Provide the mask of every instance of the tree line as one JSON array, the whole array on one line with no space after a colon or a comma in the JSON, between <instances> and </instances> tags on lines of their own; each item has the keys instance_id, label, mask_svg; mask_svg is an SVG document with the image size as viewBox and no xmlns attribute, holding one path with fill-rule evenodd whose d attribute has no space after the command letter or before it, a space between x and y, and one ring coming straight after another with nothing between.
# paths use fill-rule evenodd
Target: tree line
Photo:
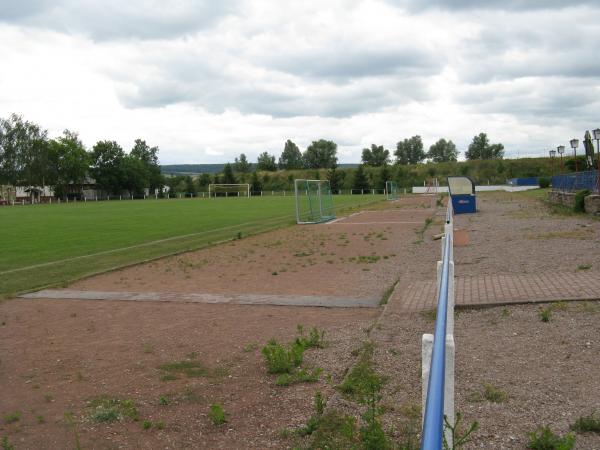
<instances>
[{"instance_id":1,"label":"tree line","mask_svg":"<svg viewBox=\"0 0 600 450\"><path fill-rule=\"evenodd\" d=\"M109 194L118 194L126 190L132 195L141 195L145 188L155 189L164 186L164 178L161 173L158 158L159 147L150 147L143 139L136 139L132 148L128 154L116 141L105 140L97 142L88 152L76 133L65 129L62 135L55 139L48 138L48 132L35 123L25 120L20 116L13 114L8 119L0 118L0 184L9 184L15 186L49 186L53 188L56 196L61 197L68 195L70 185L81 186L93 178L97 188Z\"/></svg>"}]
</instances>

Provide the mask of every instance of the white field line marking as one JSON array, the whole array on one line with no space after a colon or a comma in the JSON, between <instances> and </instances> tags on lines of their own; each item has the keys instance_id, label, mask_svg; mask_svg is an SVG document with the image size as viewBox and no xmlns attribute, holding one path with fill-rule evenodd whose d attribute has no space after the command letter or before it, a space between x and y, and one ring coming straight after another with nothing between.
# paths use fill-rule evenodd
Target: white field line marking
<instances>
[{"instance_id":1,"label":"white field line marking","mask_svg":"<svg viewBox=\"0 0 600 450\"><path fill-rule=\"evenodd\" d=\"M58 260L51 261L44 263L22 267L0 272L0 275L4 275L37 268L50 266L56 264L73 261L86 258L104 255L151 245L158 244L178 239L181 239L229 229L244 226L252 225L260 223L267 223L288 218L296 217L293 215L285 215L262 221L253 221L204 231L157 240L142 243L131 246L108 250L95 253ZM338 205L338 207L342 209L348 205L352 205L354 203L349 202Z\"/></svg>"},{"instance_id":2,"label":"white field line marking","mask_svg":"<svg viewBox=\"0 0 600 450\"><path fill-rule=\"evenodd\" d=\"M422 224L423 222L401 221L375 221L373 222L338 222L335 224L340 225L365 225L386 224ZM334 222L330 222L331 225Z\"/></svg>"}]
</instances>

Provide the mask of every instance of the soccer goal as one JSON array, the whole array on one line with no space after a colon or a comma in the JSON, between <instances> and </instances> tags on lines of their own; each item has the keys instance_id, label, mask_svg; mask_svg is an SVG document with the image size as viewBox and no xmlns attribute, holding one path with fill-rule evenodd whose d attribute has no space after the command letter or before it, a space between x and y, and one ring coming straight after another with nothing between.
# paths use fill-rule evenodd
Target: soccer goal
<instances>
[{"instance_id":1,"label":"soccer goal","mask_svg":"<svg viewBox=\"0 0 600 450\"><path fill-rule=\"evenodd\" d=\"M295 195L297 223L301 224L320 223L335 219L335 214L331 190L329 181L325 180L317 180L295 179Z\"/></svg>"},{"instance_id":2,"label":"soccer goal","mask_svg":"<svg viewBox=\"0 0 600 450\"><path fill-rule=\"evenodd\" d=\"M215 197L219 196L224 197L250 197L250 184L209 184L208 191L209 197Z\"/></svg>"},{"instance_id":3,"label":"soccer goal","mask_svg":"<svg viewBox=\"0 0 600 450\"><path fill-rule=\"evenodd\" d=\"M386 181L385 193L387 201L388 200L394 200L398 199L398 187L396 182L392 181Z\"/></svg>"}]
</instances>

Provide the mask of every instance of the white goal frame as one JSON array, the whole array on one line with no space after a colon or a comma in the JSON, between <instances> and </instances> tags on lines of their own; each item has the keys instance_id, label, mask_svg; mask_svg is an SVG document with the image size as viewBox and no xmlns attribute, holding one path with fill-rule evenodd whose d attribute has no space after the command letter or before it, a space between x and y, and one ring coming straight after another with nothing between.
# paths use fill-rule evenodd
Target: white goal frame
<instances>
[{"instance_id":1,"label":"white goal frame","mask_svg":"<svg viewBox=\"0 0 600 450\"><path fill-rule=\"evenodd\" d=\"M398 189L397 183L393 181L386 181L385 190L385 195L387 200L396 200L399 198Z\"/></svg>"},{"instance_id":2,"label":"white goal frame","mask_svg":"<svg viewBox=\"0 0 600 450\"><path fill-rule=\"evenodd\" d=\"M335 211L333 203L333 199L329 180L294 179L294 186L296 213L297 224L312 224L326 222L335 219ZM315 218L303 219L300 209L300 199L303 192L309 199L309 205L311 212L310 216ZM309 185L316 185L317 189L313 194L316 194L316 203L313 205L310 201ZM324 201L324 196L326 196Z\"/></svg>"},{"instance_id":3,"label":"white goal frame","mask_svg":"<svg viewBox=\"0 0 600 450\"><path fill-rule=\"evenodd\" d=\"M243 192L245 189L244 197L250 198L250 184L244 183L230 184L212 183L208 185L208 194L210 199L214 193L215 198L217 193L215 188L222 187L244 187L244 190L232 191L234 192L225 191L225 198L230 196L234 197L236 195L228 195L231 194L237 193L237 197L240 197L240 192Z\"/></svg>"}]
</instances>

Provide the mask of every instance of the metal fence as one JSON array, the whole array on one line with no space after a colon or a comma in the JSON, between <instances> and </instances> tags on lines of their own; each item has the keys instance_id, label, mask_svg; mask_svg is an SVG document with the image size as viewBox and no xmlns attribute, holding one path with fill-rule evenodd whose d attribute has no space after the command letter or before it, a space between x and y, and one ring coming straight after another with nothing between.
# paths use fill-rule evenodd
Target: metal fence
<instances>
[{"instance_id":1,"label":"metal fence","mask_svg":"<svg viewBox=\"0 0 600 450\"><path fill-rule=\"evenodd\" d=\"M598 192L599 187L598 184L598 170L591 170L589 171L585 171L574 173L553 176L551 182L552 189L561 191L570 192L586 189L592 192Z\"/></svg>"},{"instance_id":2,"label":"metal fence","mask_svg":"<svg viewBox=\"0 0 600 450\"><path fill-rule=\"evenodd\" d=\"M453 250L453 215L452 202L449 198L446 216L445 232L442 241L442 260L438 261L437 270L437 312L434 335L423 335L422 346L422 371L423 393L423 424L421 450L438 450L442 448L444 429L444 415L449 423L454 425L454 273ZM452 435L446 430L446 439L450 447L453 448Z\"/></svg>"}]
</instances>

